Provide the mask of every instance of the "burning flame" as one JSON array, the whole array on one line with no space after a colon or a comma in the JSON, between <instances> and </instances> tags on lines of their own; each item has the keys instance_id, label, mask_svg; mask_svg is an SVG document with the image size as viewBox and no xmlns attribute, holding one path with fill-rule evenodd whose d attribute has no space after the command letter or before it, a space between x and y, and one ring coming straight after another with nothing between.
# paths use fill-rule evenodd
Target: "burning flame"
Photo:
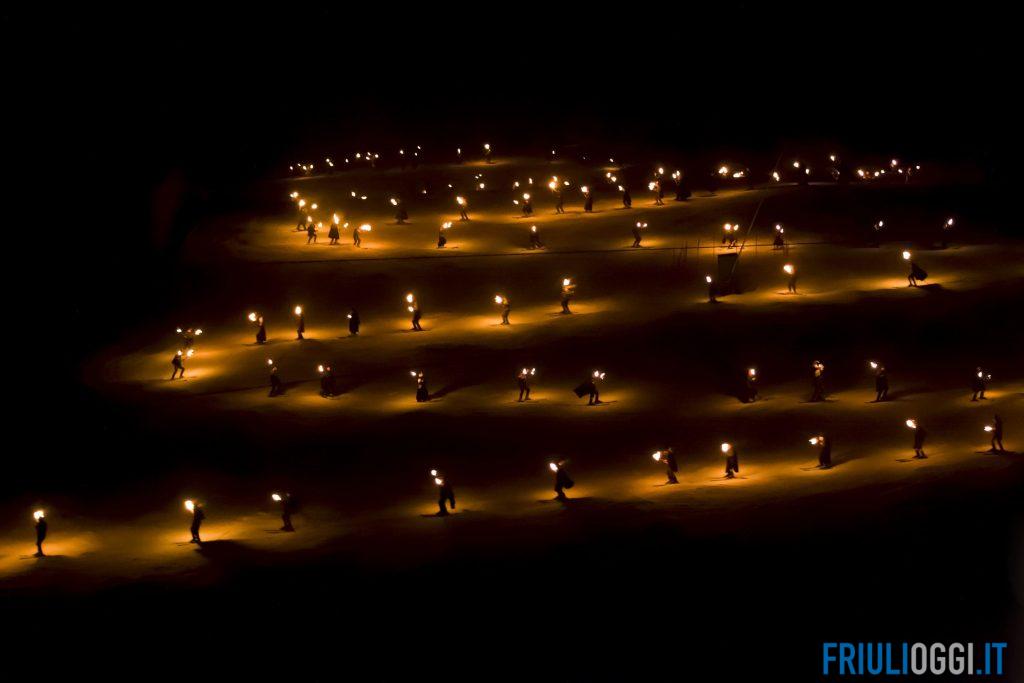
<instances>
[{"instance_id":1,"label":"burning flame","mask_svg":"<svg viewBox=\"0 0 1024 683\"><path fill-rule=\"evenodd\" d=\"M33 518L37 521L45 517L45 513L44 510L40 509L33 512Z\"/></svg>"},{"instance_id":2,"label":"burning flame","mask_svg":"<svg viewBox=\"0 0 1024 683\"><path fill-rule=\"evenodd\" d=\"M187 511L192 512L195 510L195 503L191 500L185 500L184 502L184 506Z\"/></svg>"}]
</instances>

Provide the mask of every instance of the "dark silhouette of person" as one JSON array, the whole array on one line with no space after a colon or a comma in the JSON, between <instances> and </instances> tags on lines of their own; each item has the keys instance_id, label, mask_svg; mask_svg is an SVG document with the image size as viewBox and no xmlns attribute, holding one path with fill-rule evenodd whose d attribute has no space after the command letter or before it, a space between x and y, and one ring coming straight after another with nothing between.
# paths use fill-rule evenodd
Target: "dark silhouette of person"
<instances>
[{"instance_id":1,"label":"dark silhouette of person","mask_svg":"<svg viewBox=\"0 0 1024 683\"><path fill-rule=\"evenodd\" d=\"M561 314L570 314L573 312L570 309L569 304L575 293L576 285L567 279L563 279L563 283L561 289Z\"/></svg>"},{"instance_id":2,"label":"dark silhouette of person","mask_svg":"<svg viewBox=\"0 0 1024 683\"><path fill-rule=\"evenodd\" d=\"M270 371L270 388L269 397L274 397L284 393L284 389L283 384L279 376L277 365L272 365Z\"/></svg>"},{"instance_id":3,"label":"dark silhouette of person","mask_svg":"<svg viewBox=\"0 0 1024 683\"><path fill-rule=\"evenodd\" d=\"M986 375L981 367L977 367L974 375L972 378L972 386L973 394L970 401L987 400L985 395L986 387Z\"/></svg>"},{"instance_id":4,"label":"dark silhouette of person","mask_svg":"<svg viewBox=\"0 0 1024 683\"><path fill-rule=\"evenodd\" d=\"M821 436L819 439L819 444L820 448L819 453L819 468L827 469L832 467L832 458L831 460L832 447L831 436Z\"/></svg>"},{"instance_id":5,"label":"dark silhouette of person","mask_svg":"<svg viewBox=\"0 0 1024 683\"><path fill-rule=\"evenodd\" d=\"M927 277L927 272L912 260L910 262L910 271L908 275L908 280L909 286L917 287L919 281L924 281Z\"/></svg>"},{"instance_id":6,"label":"dark silhouette of person","mask_svg":"<svg viewBox=\"0 0 1024 683\"><path fill-rule=\"evenodd\" d=\"M601 375L595 372L576 388L574 389L574 393L581 399L584 395L588 396L588 406L593 405L600 404L599 393L597 385L597 381L601 379Z\"/></svg>"},{"instance_id":7,"label":"dark silhouette of person","mask_svg":"<svg viewBox=\"0 0 1024 683\"><path fill-rule=\"evenodd\" d=\"M418 372L416 375L416 402L427 402L430 398L426 379L423 372Z\"/></svg>"},{"instance_id":8,"label":"dark silhouette of person","mask_svg":"<svg viewBox=\"0 0 1024 683\"><path fill-rule=\"evenodd\" d=\"M501 325L510 325L509 318L511 307L510 300L506 297L503 296L499 305L501 306Z\"/></svg>"},{"instance_id":9,"label":"dark silhouette of person","mask_svg":"<svg viewBox=\"0 0 1024 683\"><path fill-rule=\"evenodd\" d=\"M1000 416L997 413L994 417L994 420L991 431L992 435L990 453L1006 453L1002 443L1003 435L1003 422Z\"/></svg>"},{"instance_id":10,"label":"dark silhouette of person","mask_svg":"<svg viewBox=\"0 0 1024 683\"><path fill-rule=\"evenodd\" d=\"M353 307L348 315L348 328L350 336L356 336L359 334L360 324L361 323L358 311Z\"/></svg>"},{"instance_id":11,"label":"dark silhouette of person","mask_svg":"<svg viewBox=\"0 0 1024 683\"><path fill-rule=\"evenodd\" d=\"M396 211L395 218L397 224L404 224L408 219L408 214L406 209L404 203L398 202L396 206Z\"/></svg>"},{"instance_id":12,"label":"dark silhouette of person","mask_svg":"<svg viewBox=\"0 0 1024 683\"><path fill-rule=\"evenodd\" d=\"M757 387L758 379L757 371L747 371L746 380L746 403L754 402L759 398L758 385Z\"/></svg>"},{"instance_id":13,"label":"dark silhouette of person","mask_svg":"<svg viewBox=\"0 0 1024 683\"><path fill-rule=\"evenodd\" d=\"M875 402L882 402L887 400L889 385L886 368L883 365L879 364L875 374L875 383L876 397Z\"/></svg>"},{"instance_id":14,"label":"dark silhouette of person","mask_svg":"<svg viewBox=\"0 0 1024 683\"><path fill-rule=\"evenodd\" d=\"M172 358L171 362L172 366L172 375L170 379L172 380L179 376L178 373L180 373L180 377L184 379L185 371L183 363L183 353L179 350Z\"/></svg>"},{"instance_id":15,"label":"dark silhouette of person","mask_svg":"<svg viewBox=\"0 0 1024 683\"><path fill-rule=\"evenodd\" d=\"M205 518L205 513L201 504L195 502L192 512L192 521L190 526L191 538L191 543L201 543L200 532L200 528L202 523Z\"/></svg>"},{"instance_id":16,"label":"dark silhouette of person","mask_svg":"<svg viewBox=\"0 0 1024 683\"><path fill-rule=\"evenodd\" d=\"M913 457L917 459L926 459L927 457L923 450L927 435L926 430L918 424L914 430L914 434L913 447L915 454Z\"/></svg>"},{"instance_id":17,"label":"dark silhouette of person","mask_svg":"<svg viewBox=\"0 0 1024 683\"><path fill-rule=\"evenodd\" d=\"M353 227L352 236L353 234L353 245L358 248L361 247L361 230L357 227Z\"/></svg>"},{"instance_id":18,"label":"dark silhouette of person","mask_svg":"<svg viewBox=\"0 0 1024 683\"><path fill-rule=\"evenodd\" d=\"M449 515L448 507L454 511L456 507L456 501L453 488L446 477L439 475L435 477L435 483L438 487L438 516L445 516Z\"/></svg>"},{"instance_id":19,"label":"dark silhouette of person","mask_svg":"<svg viewBox=\"0 0 1024 683\"><path fill-rule=\"evenodd\" d=\"M522 214L524 217L533 215L532 198L528 195L524 195L523 200L521 206Z\"/></svg>"},{"instance_id":20,"label":"dark silhouette of person","mask_svg":"<svg viewBox=\"0 0 1024 683\"><path fill-rule=\"evenodd\" d=\"M326 398L334 396L336 393L336 379L333 370L330 366L322 366L320 382L321 388L320 395Z\"/></svg>"},{"instance_id":21,"label":"dark silhouette of person","mask_svg":"<svg viewBox=\"0 0 1024 683\"><path fill-rule=\"evenodd\" d=\"M539 232L536 226L531 226L530 233L530 249L540 249L545 248L540 238Z\"/></svg>"},{"instance_id":22,"label":"dark silhouette of person","mask_svg":"<svg viewBox=\"0 0 1024 683\"><path fill-rule=\"evenodd\" d=\"M447 242L447 238L443 228L439 229L437 243L437 248L440 249L445 248Z\"/></svg>"},{"instance_id":23,"label":"dark silhouette of person","mask_svg":"<svg viewBox=\"0 0 1024 683\"><path fill-rule=\"evenodd\" d=\"M422 331L422 328L420 324L422 313L418 300L414 298L409 307L412 317L411 319L413 331Z\"/></svg>"},{"instance_id":24,"label":"dark silhouette of person","mask_svg":"<svg viewBox=\"0 0 1024 683\"><path fill-rule=\"evenodd\" d=\"M528 368L523 368L516 376L517 385L519 390L518 402L521 402L530 400L530 396L532 377L533 373Z\"/></svg>"},{"instance_id":25,"label":"dark silhouette of person","mask_svg":"<svg viewBox=\"0 0 1024 683\"><path fill-rule=\"evenodd\" d=\"M688 187L681 174L680 174L676 180L675 201L686 201L691 196L691 192Z\"/></svg>"},{"instance_id":26,"label":"dark silhouette of person","mask_svg":"<svg viewBox=\"0 0 1024 683\"><path fill-rule=\"evenodd\" d=\"M258 316L256 320L257 329L256 336L256 344L264 344L267 339L267 335L263 316Z\"/></svg>"},{"instance_id":27,"label":"dark silhouette of person","mask_svg":"<svg viewBox=\"0 0 1024 683\"><path fill-rule=\"evenodd\" d=\"M570 489L574 486L574 482L569 475L565 467L565 462L551 463L550 467L554 470L555 479L554 488L557 500L563 501L568 500L564 490Z\"/></svg>"},{"instance_id":28,"label":"dark silhouette of person","mask_svg":"<svg viewBox=\"0 0 1024 683\"><path fill-rule=\"evenodd\" d=\"M667 484L679 484L676 475L678 471L678 464L674 452L672 448L667 448L659 451L660 455L659 460L666 466Z\"/></svg>"},{"instance_id":29,"label":"dark silhouette of person","mask_svg":"<svg viewBox=\"0 0 1024 683\"><path fill-rule=\"evenodd\" d=\"M306 217L299 217L296 227L296 231L300 232L306 229L307 220Z\"/></svg>"},{"instance_id":30,"label":"dark silhouette of person","mask_svg":"<svg viewBox=\"0 0 1024 683\"><path fill-rule=\"evenodd\" d=\"M286 493L278 497L278 501L281 511L282 526L279 530L286 532L295 532L292 522L292 514L294 511L294 503L290 493Z\"/></svg>"},{"instance_id":31,"label":"dark silhouette of person","mask_svg":"<svg viewBox=\"0 0 1024 683\"><path fill-rule=\"evenodd\" d=\"M630 210L632 203L631 195L628 189L623 189L622 199L623 207Z\"/></svg>"},{"instance_id":32,"label":"dark silhouette of person","mask_svg":"<svg viewBox=\"0 0 1024 683\"><path fill-rule=\"evenodd\" d=\"M591 191L587 191L582 194L584 194L584 212L590 213L593 209L593 199Z\"/></svg>"},{"instance_id":33,"label":"dark silhouette of person","mask_svg":"<svg viewBox=\"0 0 1024 683\"><path fill-rule=\"evenodd\" d=\"M776 231L775 236L773 242L773 250L778 250L783 249L785 245L785 241L783 233L780 231Z\"/></svg>"},{"instance_id":34,"label":"dark silhouette of person","mask_svg":"<svg viewBox=\"0 0 1024 683\"><path fill-rule=\"evenodd\" d=\"M297 331L297 340L304 340L304 335L305 329L304 314L300 312L296 315L298 316L296 331Z\"/></svg>"},{"instance_id":35,"label":"dark silhouette of person","mask_svg":"<svg viewBox=\"0 0 1024 683\"><path fill-rule=\"evenodd\" d=\"M464 200L458 203L459 207L460 221L469 221L470 219L468 215L468 203Z\"/></svg>"},{"instance_id":36,"label":"dark silhouette of person","mask_svg":"<svg viewBox=\"0 0 1024 683\"><path fill-rule=\"evenodd\" d=\"M663 198L664 194L661 185L660 180L655 180L652 184L652 190L655 195L655 206L663 206Z\"/></svg>"},{"instance_id":37,"label":"dark silhouette of person","mask_svg":"<svg viewBox=\"0 0 1024 683\"><path fill-rule=\"evenodd\" d=\"M810 398L810 402L819 402L825 400L824 376L825 365L819 361L814 361L813 366L813 385L812 394Z\"/></svg>"},{"instance_id":38,"label":"dark silhouette of person","mask_svg":"<svg viewBox=\"0 0 1024 683\"><path fill-rule=\"evenodd\" d=\"M708 288L708 299L709 303L718 303L716 297L716 288L715 284L713 280L710 276L706 276L706 281Z\"/></svg>"},{"instance_id":39,"label":"dark silhouette of person","mask_svg":"<svg viewBox=\"0 0 1024 683\"><path fill-rule=\"evenodd\" d=\"M35 522L36 542L37 551L35 556L40 557L45 556L42 546L46 538L48 531L48 524L45 518L45 515L40 514Z\"/></svg>"},{"instance_id":40,"label":"dark silhouette of person","mask_svg":"<svg viewBox=\"0 0 1024 683\"><path fill-rule=\"evenodd\" d=\"M725 476L730 479L735 477L735 474L739 472L739 466L738 455L734 446L730 445L726 458L725 469Z\"/></svg>"},{"instance_id":41,"label":"dark silhouette of person","mask_svg":"<svg viewBox=\"0 0 1024 683\"><path fill-rule=\"evenodd\" d=\"M195 338L195 331L191 328L187 328L181 333L183 342L183 346L182 348L186 351L192 348L194 344Z\"/></svg>"},{"instance_id":42,"label":"dark silhouette of person","mask_svg":"<svg viewBox=\"0 0 1024 683\"><path fill-rule=\"evenodd\" d=\"M307 244L314 243L317 241L317 230L316 225L311 221L307 227Z\"/></svg>"},{"instance_id":43,"label":"dark silhouette of person","mask_svg":"<svg viewBox=\"0 0 1024 683\"><path fill-rule=\"evenodd\" d=\"M329 245L337 245L340 238L340 231L337 223L332 222L329 231Z\"/></svg>"},{"instance_id":44,"label":"dark silhouette of person","mask_svg":"<svg viewBox=\"0 0 1024 683\"><path fill-rule=\"evenodd\" d=\"M633 248L639 248L641 245L642 236L641 231L641 223L633 224L632 232L634 240L631 246Z\"/></svg>"},{"instance_id":45,"label":"dark silhouette of person","mask_svg":"<svg viewBox=\"0 0 1024 683\"><path fill-rule=\"evenodd\" d=\"M562 189L557 189L553 192L555 193L556 203L555 210L556 214L564 214L564 198Z\"/></svg>"},{"instance_id":46,"label":"dark silhouette of person","mask_svg":"<svg viewBox=\"0 0 1024 683\"><path fill-rule=\"evenodd\" d=\"M788 276L787 289L788 293L795 294L797 293L797 272L795 268L792 268L792 272L788 272Z\"/></svg>"}]
</instances>

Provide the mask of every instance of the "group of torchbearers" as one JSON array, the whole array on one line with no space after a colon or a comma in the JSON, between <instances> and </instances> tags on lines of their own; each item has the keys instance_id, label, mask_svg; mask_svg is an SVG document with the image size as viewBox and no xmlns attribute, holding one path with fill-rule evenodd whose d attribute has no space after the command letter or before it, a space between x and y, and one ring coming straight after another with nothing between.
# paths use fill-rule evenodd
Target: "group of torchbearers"
<instances>
[{"instance_id":1,"label":"group of torchbearers","mask_svg":"<svg viewBox=\"0 0 1024 683\"><path fill-rule=\"evenodd\" d=\"M448 478L434 469L430 472L438 491L438 516L445 516L456 507L455 492ZM568 499L566 492L575 485L568 472L566 459L549 462L549 468L554 475L554 488L557 500L564 501ZM665 447L651 454L654 461L665 466L667 485L678 484L679 465L673 448ZM295 532L291 516L297 508L291 493L273 493L271 498L280 508L283 532ZM205 507L200 503L190 499L185 501L184 506L191 516L190 531L191 543L201 544L200 528L206 518ZM833 465L832 457L833 439L826 433L809 438L809 443L818 448L818 469L830 469ZM734 443L724 442L719 446L724 459L724 475L726 479L734 479L740 470L738 454ZM906 426L913 430L913 459L927 459L924 448L928 433L916 419L906 419ZM987 453L1006 454L1003 444L1003 421L997 413L992 424L985 426L985 431L991 434L991 447ZM44 557L43 545L48 535L48 525L44 509L40 509L33 512L35 526L37 557ZM536 369L523 368L517 376L520 392L519 401L530 400L530 383ZM592 400L596 400L597 393L595 381L604 374L597 372L575 391L579 396L589 391ZM417 400L428 400L429 396L424 373L413 371L417 386ZM751 382L757 373L750 373ZM885 368L879 367L882 377Z\"/></svg>"}]
</instances>

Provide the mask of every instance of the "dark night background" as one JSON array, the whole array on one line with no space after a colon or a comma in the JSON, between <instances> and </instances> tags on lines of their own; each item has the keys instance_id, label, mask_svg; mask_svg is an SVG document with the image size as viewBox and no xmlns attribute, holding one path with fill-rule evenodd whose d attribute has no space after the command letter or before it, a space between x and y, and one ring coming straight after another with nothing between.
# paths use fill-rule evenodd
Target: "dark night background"
<instances>
[{"instance_id":1,"label":"dark night background","mask_svg":"<svg viewBox=\"0 0 1024 683\"><path fill-rule=\"evenodd\" d=\"M201 5L122 10L55 10L48 16L5 10L4 53L9 70L7 142L8 194L27 214L10 228L8 325L31 324L33 362L13 364L11 380L21 387L43 370L54 382L24 390L19 417L29 424L38 416L34 393L72 385L62 414L67 434L50 436L42 450L82 447L73 439L86 408L75 379L79 360L127 327L160 313L183 236L208 215L252 202L254 181L280 174L294 161L368 148L383 150L422 143L429 155L486 141L509 153L542 154L552 145L627 159L667 158L708 168L726 153L769 167L781 150L835 148L852 158L912 157L937 163L973 163L984 173L994 209L1018 221L1019 63L1005 10L976 3L950 10L937 4L832 3L764 4L753 3L555 6L486 4L418 7L393 2L361 7L242 6L215 10ZM786 614L757 614L748 627L724 614L718 623L685 626L722 631L721 659L737 656L726 646L727 637L756 638L750 629L794 628L794 639L815 637L816 624L786 624ZM822 563L843 563L853 554L875 551L868 535L845 529L845 550L821 543ZM565 549L575 561L620 563L624 581L638 581L625 560L631 540L613 528L607 542L624 548L619 558L589 557L592 548ZM429 630L436 604L401 589L401 577L376 577L396 583L395 602L422 611ZM900 553L901 540L887 535L885 520L868 520L881 547ZM13 255L22 247L46 255L24 273ZM546 577L530 576L502 599L542 588ZM530 646L561 638L556 614ZM839 600L837 606L867 624L879 619ZM298 648L319 641L307 623L298 628ZM729 552L731 540L720 538L694 552ZM36 305L58 305L64 318L32 315ZM643 650L643 629L662 625L636 623L633 647ZM765 661L781 651L762 645L751 656ZM817 664L817 653L778 655ZM708 582L743 580L741 568ZM927 619L927 603L906 605ZM666 563L691 559L666 551ZM937 523L915 508L921 525ZM660 658L658 644L649 644L649 657Z\"/></svg>"}]
</instances>

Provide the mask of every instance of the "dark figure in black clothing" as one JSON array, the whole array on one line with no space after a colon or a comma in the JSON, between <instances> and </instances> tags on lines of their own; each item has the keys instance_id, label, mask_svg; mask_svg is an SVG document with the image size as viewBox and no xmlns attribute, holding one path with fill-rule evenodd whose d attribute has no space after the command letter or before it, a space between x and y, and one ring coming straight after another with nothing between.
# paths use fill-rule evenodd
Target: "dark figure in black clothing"
<instances>
[{"instance_id":1,"label":"dark figure in black clothing","mask_svg":"<svg viewBox=\"0 0 1024 683\"><path fill-rule=\"evenodd\" d=\"M646 223L638 222L632 227L632 232L634 240L631 246L633 248L639 248L641 245L642 236L641 231L645 226L646 228Z\"/></svg>"},{"instance_id":2,"label":"dark figure in black clothing","mask_svg":"<svg viewBox=\"0 0 1024 683\"><path fill-rule=\"evenodd\" d=\"M908 286L917 287L919 281L924 281L927 277L927 272L912 260L910 262L910 271L908 275Z\"/></svg>"},{"instance_id":3,"label":"dark figure in black clothing","mask_svg":"<svg viewBox=\"0 0 1024 683\"><path fill-rule=\"evenodd\" d=\"M522 204L521 203L522 214L524 217L533 215L532 199L529 194L524 194Z\"/></svg>"},{"instance_id":4,"label":"dark figure in black clothing","mask_svg":"<svg viewBox=\"0 0 1024 683\"><path fill-rule=\"evenodd\" d=\"M275 493L272 497L274 501L279 503L281 510L282 527L279 530L289 532L294 532L295 530L293 526L291 517L294 510L294 505L291 494L287 493L280 495Z\"/></svg>"},{"instance_id":5,"label":"dark figure in black clothing","mask_svg":"<svg viewBox=\"0 0 1024 683\"><path fill-rule=\"evenodd\" d=\"M886 401L889 389L889 384L886 370L884 366L885 365L877 364L875 376L875 383L876 397L875 402L881 402Z\"/></svg>"},{"instance_id":6,"label":"dark figure in black clothing","mask_svg":"<svg viewBox=\"0 0 1024 683\"><path fill-rule=\"evenodd\" d=\"M663 206L663 198L664 194L659 180L651 182L651 189L655 196L655 206Z\"/></svg>"},{"instance_id":7,"label":"dark figure in black clothing","mask_svg":"<svg viewBox=\"0 0 1024 683\"><path fill-rule=\"evenodd\" d=\"M744 176L747 181L747 185L746 183L747 190L754 190L756 186L754 176L750 168L745 168L744 172Z\"/></svg>"},{"instance_id":8,"label":"dark figure in black clothing","mask_svg":"<svg viewBox=\"0 0 1024 683\"><path fill-rule=\"evenodd\" d=\"M568 500L565 494L565 490L573 487L574 483L565 468L564 462L557 463L551 462L548 467L555 473L555 480L554 489L556 493L556 499L563 501Z\"/></svg>"},{"instance_id":9,"label":"dark figure in black clothing","mask_svg":"<svg viewBox=\"0 0 1024 683\"><path fill-rule=\"evenodd\" d=\"M817 439L817 444L820 448L819 453L819 468L824 469L832 468L832 462L831 455L832 449L831 438L826 436L820 436L815 438Z\"/></svg>"},{"instance_id":10,"label":"dark figure in black clothing","mask_svg":"<svg viewBox=\"0 0 1024 683\"><path fill-rule=\"evenodd\" d=\"M628 189L623 189L622 200L623 205L625 209L630 209L632 204L631 195Z\"/></svg>"},{"instance_id":11,"label":"dark figure in black clothing","mask_svg":"<svg viewBox=\"0 0 1024 683\"><path fill-rule=\"evenodd\" d=\"M797 294L797 273L795 267L787 263L784 269L788 276L787 287L787 292L791 294Z\"/></svg>"},{"instance_id":12,"label":"dark figure in black clothing","mask_svg":"<svg viewBox=\"0 0 1024 683\"><path fill-rule=\"evenodd\" d=\"M679 484L676 475L678 471L678 465L672 448L668 448L655 452L654 457L655 460L662 463L666 466L667 484Z\"/></svg>"},{"instance_id":13,"label":"dark figure in black clothing","mask_svg":"<svg viewBox=\"0 0 1024 683\"><path fill-rule=\"evenodd\" d=\"M501 307L501 325L510 325L509 319L511 308L510 300L504 296L496 296L496 303Z\"/></svg>"},{"instance_id":14,"label":"dark figure in black clothing","mask_svg":"<svg viewBox=\"0 0 1024 683\"><path fill-rule=\"evenodd\" d=\"M172 375L170 379L172 380L176 378L180 371L180 377L183 378L185 373L185 369L183 363L183 353L179 350L172 358L171 362L172 366Z\"/></svg>"},{"instance_id":15,"label":"dark figure in black clothing","mask_svg":"<svg viewBox=\"0 0 1024 683\"><path fill-rule=\"evenodd\" d=\"M537 226L535 225L531 226L530 233L530 249L540 249L545 248L540 238Z\"/></svg>"},{"instance_id":16,"label":"dark figure in black clothing","mask_svg":"<svg viewBox=\"0 0 1024 683\"><path fill-rule=\"evenodd\" d=\"M915 422L914 423L914 435L913 448L915 453L914 458L919 459L924 459L928 456L924 453L923 448L927 435L926 430Z\"/></svg>"},{"instance_id":17,"label":"dark figure in black clothing","mask_svg":"<svg viewBox=\"0 0 1024 683\"><path fill-rule=\"evenodd\" d=\"M773 250L779 250L783 249L785 245L785 241L783 233L781 230L777 230L773 242Z\"/></svg>"},{"instance_id":18,"label":"dark figure in black clothing","mask_svg":"<svg viewBox=\"0 0 1024 683\"><path fill-rule=\"evenodd\" d=\"M45 556L42 547L47 535L48 529L48 525L45 519L44 513L40 510L35 513L36 548L37 547L36 557L41 557Z\"/></svg>"},{"instance_id":19,"label":"dark figure in black clothing","mask_svg":"<svg viewBox=\"0 0 1024 683\"><path fill-rule=\"evenodd\" d=\"M358 227L354 227L352 232L353 236L353 245L358 248L361 247L361 232Z\"/></svg>"},{"instance_id":20,"label":"dark figure in black clothing","mask_svg":"<svg viewBox=\"0 0 1024 683\"><path fill-rule=\"evenodd\" d=\"M397 224L404 224L408 219L408 214L403 203L399 202L396 205L396 211L395 218Z\"/></svg>"},{"instance_id":21,"label":"dark figure in black clothing","mask_svg":"<svg viewBox=\"0 0 1024 683\"><path fill-rule=\"evenodd\" d=\"M437 244L437 248L440 249L445 248L447 243L447 239L444 228L439 229Z\"/></svg>"},{"instance_id":22,"label":"dark figure in black clothing","mask_svg":"<svg viewBox=\"0 0 1024 683\"><path fill-rule=\"evenodd\" d=\"M719 175L716 171L710 174L709 179L707 185L707 189L710 195L715 196L719 185Z\"/></svg>"},{"instance_id":23,"label":"dark figure in black clothing","mask_svg":"<svg viewBox=\"0 0 1024 683\"><path fill-rule=\"evenodd\" d=\"M445 477L441 476L436 470L432 471L435 483L438 487L438 516L445 516L449 515L448 506L453 510L457 507L453 488Z\"/></svg>"},{"instance_id":24,"label":"dark figure in black clothing","mask_svg":"<svg viewBox=\"0 0 1024 683\"><path fill-rule=\"evenodd\" d=\"M464 198L458 197L457 202L459 206L460 220L463 221L469 221L470 219L468 215L468 204Z\"/></svg>"},{"instance_id":25,"label":"dark figure in black clothing","mask_svg":"<svg viewBox=\"0 0 1024 683\"><path fill-rule=\"evenodd\" d=\"M709 275L705 277L708 288L708 299L709 303L717 303L716 294L716 288L712 277Z\"/></svg>"},{"instance_id":26,"label":"dark figure in black clothing","mask_svg":"<svg viewBox=\"0 0 1024 683\"><path fill-rule=\"evenodd\" d=\"M1002 443L1003 435L1003 422L999 415L994 415L994 422L990 429L992 434L990 453L1006 453Z\"/></svg>"},{"instance_id":27,"label":"dark figure in black clothing","mask_svg":"<svg viewBox=\"0 0 1024 683\"><path fill-rule=\"evenodd\" d=\"M726 478L734 478L735 474L739 472L739 467L738 456L734 447L730 444L723 444L722 449L726 456L725 471Z\"/></svg>"},{"instance_id":28,"label":"dark figure in black clothing","mask_svg":"<svg viewBox=\"0 0 1024 683\"><path fill-rule=\"evenodd\" d=\"M746 403L754 402L759 398L758 385L758 376L755 368L749 368L746 377Z\"/></svg>"},{"instance_id":29,"label":"dark figure in black clothing","mask_svg":"<svg viewBox=\"0 0 1024 683\"><path fill-rule=\"evenodd\" d=\"M338 225L336 222L332 222L329 231L329 245L337 245L339 241L340 237L340 230Z\"/></svg>"},{"instance_id":30,"label":"dark figure in black clothing","mask_svg":"<svg viewBox=\"0 0 1024 683\"><path fill-rule=\"evenodd\" d=\"M411 322L413 331L422 331L422 328L420 324L422 313L417 299L413 298L410 300L407 296L407 302L409 303L408 310L412 314Z\"/></svg>"},{"instance_id":31,"label":"dark figure in black clothing","mask_svg":"<svg viewBox=\"0 0 1024 683\"><path fill-rule=\"evenodd\" d=\"M819 361L814 361L813 366L813 386L812 395L810 399L811 402L825 401L824 376L825 365Z\"/></svg>"},{"instance_id":32,"label":"dark figure in black clothing","mask_svg":"<svg viewBox=\"0 0 1024 683\"><path fill-rule=\"evenodd\" d=\"M416 380L416 402L425 402L429 401L429 392L426 379L423 372L412 372Z\"/></svg>"},{"instance_id":33,"label":"dark figure in black clothing","mask_svg":"<svg viewBox=\"0 0 1024 683\"><path fill-rule=\"evenodd\" d=\"M316 243L317 239L317 228L315 224L310 222L307 228L307 244Z\"/></svg>"},{"instance_id":34,"label":"dark figure in black clothing","mask_svg":"<svg viewBox=\"0 0 1024 683\"><path fill-rule=\"evenodd\" d=\"M580 398L587 394L588 398L588 405L596 405L601 403L599 396L599 391L596 383L604 378L604 373L596 371L573 391Z\"/></svg>"},{"instance_id":35,"label":"dark figure in black clothing","mask_svg":"<svg viewBox=\"0 0 1024 683\"><path fill-rule=\"evenodd\" d=\"M556 214L564 214L564 200L563 191L559 188L554 190L556 200L556 204L555 208Z\"/></svg>"},{"instance_id":36,"label":"dark figure in black clothing","mask_svg":"<svg viewBox=\"0 0 1024 683\"><path fill-rule=\"evenodd\" d=\"M593 200L592 193L588 190L583 192L584 196L584 211L588 213L593 211Z\"/></svg>"},{"instance_id":37,"label":"dark figure in black clothing","mask_svg":"<svg viewBox=\"0 0 1024 683\"><path fill-rule=\"evenodd\" d=\"M284 393L284 389L283 384L279 376L277 365L272 365L270 371L270 388L269 397L274 397Z\"/></svg>"},{"instance_id":38,"label":"dark figure in black clothing","mask_svg":"<svg viewBox=\"0 0 1024 683\"><path fill-rule=\"evenodd\" d=\"M356 336L359 334L360 324L360 317L358 311L352 307L348 316L348 327L350 336Z\"/></svg>"},{"instance_id":39,"label":"dark figure in black clothing","mask_svg":"<svg viewBox=\"0 0 1024 683\"><path fill-rule=\"evenodd\" d=\"M321 387L320 395L326 398L329 397L333 397L336 393L336 379L333 370L330 366L320 366L320 373L321 377L320 381Z\"/></svg>"},{"instance_id":40,"label":"dark figure in black clothing","mask_svg":"<svg viewBox=\"0 0 1024 683\"><path fill-rule=\"evenodd\" d=\"M296 312L297 318L297 328L296 326L297 335L296 340L304 340L305 325L304 320L304 315L300 308Z\"/></svg>"},{"instance_id":41,"label":"dark figure in black clothing","mask_svg":"<svg viewBox=\"0 0 1024 683\"><path fill-rule=\"evenodd\" d=\"M192 509L192 521L190 526L191 538L191 543L201 543L200 532L200 528L202 523L205 518L205 514L201 505L195 502Z\"/></svg>"},{"instance_id":42,"label":"dark figure in black clothing","mask_svg":"<svg viewBox=\"0 0 1024 683\"><path fill-rule=\"evenodd\" d=\"M567 278L565 278L562 283L561 292L561 314L570 314L571 312L569 304L575 293L576 285Z\"/></svg>"},{"instance_id":43,"label":"dark figure in black clothing","mask_svg":"<svg viewBox=\"0 0 1024 683\"><path fill-rule=\"evenodd\" d=\"M971 401L986 400L985 392L986 388L986 379L987 377L982 368L977 367L974 375L972 378L972 387L973 393Z\"/></svg>"},{"instance_id":44,"label":"dark figure in black clothing","mask_svg":"<svg viewBox=\"0 0 1024 683\"><path fill-rule=\"evenodd\" d=\"M516 379L519 391L518 402L521 402L530 400L530 395L532 379L535 373L535 369L524 368L517 374Z\"/></svg>"},{"instance_id":45,"label":"dark figure in black clothing","mask_svg":"<svg viewBox=\"0 0 1024 683\"><path fill-rule=\"evenodd\" d=\"M257 327L257 331L255 339L257 344L264 344L267 339L267 335L263 316L251 316L251 318Z\"/></svg>"},{"instance_id":46,"label":"dark figure in black clothing","mask_svg":"<svg viewBox=\"0 0 1024 683\"><path fill-rule=\"evenodd\" d=\"M686 201L691 196L691 192L682 177L681 172L676 178L675 201Z\"/></svg>"}]
</instances>

